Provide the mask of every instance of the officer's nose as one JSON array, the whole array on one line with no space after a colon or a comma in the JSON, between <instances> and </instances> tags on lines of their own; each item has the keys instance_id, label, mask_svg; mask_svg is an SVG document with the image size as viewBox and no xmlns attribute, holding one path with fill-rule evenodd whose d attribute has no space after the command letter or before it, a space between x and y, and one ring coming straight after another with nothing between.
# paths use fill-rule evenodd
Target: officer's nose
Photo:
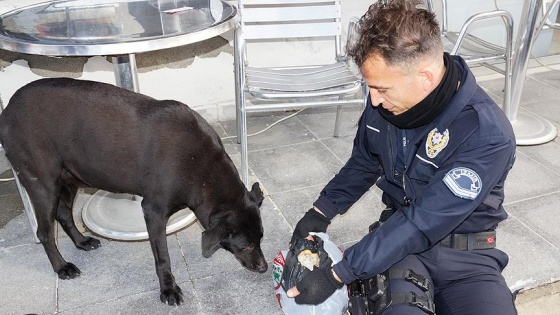
<instances>
[{"instance_id":1,"label":"officer's nose","mask_svg":"<svg viewBox=\"0 0 560 315\"><path fill-rule=\"evenodd\" d=\"M385 101L384 97L375 89L370 89L370 96L372 104L375 107L379 106L379 105Z\"/></svg>"}]
</instances>

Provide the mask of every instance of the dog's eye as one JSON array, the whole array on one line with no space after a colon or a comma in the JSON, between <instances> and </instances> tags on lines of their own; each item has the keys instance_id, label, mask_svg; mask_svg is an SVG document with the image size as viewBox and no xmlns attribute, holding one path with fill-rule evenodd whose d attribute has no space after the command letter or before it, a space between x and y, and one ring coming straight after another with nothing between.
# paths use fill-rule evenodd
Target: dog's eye
<instances>
[{"instance_id":1,"label":"dog's eye","mask_svg":"<svg viewBox=\"0 0 560 315\"><path fill-rule=\"evenodd\" d=\"M254 249L254 245L250 245L243 247L243 249L241 250L246 251L250 251Z\"/></svg>"}]
</instances>

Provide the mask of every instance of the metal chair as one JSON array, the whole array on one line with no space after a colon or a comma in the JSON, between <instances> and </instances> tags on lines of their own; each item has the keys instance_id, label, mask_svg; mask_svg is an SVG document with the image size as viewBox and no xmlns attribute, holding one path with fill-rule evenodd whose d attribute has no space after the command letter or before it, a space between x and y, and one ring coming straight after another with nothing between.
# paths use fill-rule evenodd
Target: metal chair
<instances>
[{"instance_id":1,"label":"metal chair","mask_svg":"<svg viewBox=\"0 0 560 315\"><path fill-rule=\"evenodd\" d=\"M341 6L339 0L238 0L238 12L240 16L240 23L236 29L234 38L235 48L235 70L238 141L241 145L241 175L244 183L248 185L247 113L298 109L312 107L337 106L334 136L338 136L341 117L341 107L347 105L365 105L367 96L367 88L359 74L352 70L343 50L341 35ZM251 43L258 42L280 43L294 39L298 40L333 39L333 62L329 64L310 65L306 66L254 67L248 59L247 49ZM357 19L351 19L347 42L353 39Z\"/></svg>"},{"instance_id":2,"label":"metal chair","mask_svg":"<svg viewBox=\"0 0 560 315\"><path fill-rule=\"evenodd\" d=\"M544 1L544 5L542 7L543 13L543 17L542 21L538 24L536 32L535 39L539 36L538 35L542 29L549 29L551 28L556 30L560 30L560 23L553 21L550 20L552 12L554 12L554 8L559 4L560 0L550 0L548 1Z\"/></svg>"},{"instance_id":3,"label":"metal chair","mask_svg":"<svg viewBox=\"0 0 560 315\"><path fill-rule=\"evenodd\" d=\"M505 76L503 110L507 113L510 107L511 93L512 59L513 47L513 18L509 12L504 10L499 10L484 12L473 15L466 20L459 32L456 32L448 30L448 23L447 0L441 0L442 13L440 22L444 49L452 55L461 55L469 65L475 64L482 65L504 75ZM497 45L484 40L469 33L469 28L480 21L494 19L503 22L506 37L504 46ZM504 61L504 70L503 70L491 64L496 61ZM434 12L433 0L427 0L427 10Z\"/></svg>"}]
</instances>

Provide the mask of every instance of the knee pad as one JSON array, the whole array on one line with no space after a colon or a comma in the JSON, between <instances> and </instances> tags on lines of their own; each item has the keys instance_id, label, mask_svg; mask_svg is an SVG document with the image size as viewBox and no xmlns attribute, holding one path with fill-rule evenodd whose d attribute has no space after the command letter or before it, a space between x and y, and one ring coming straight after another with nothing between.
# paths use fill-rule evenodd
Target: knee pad
<instances>
[{"instance_id":1,"label":"knee pad","mask_svg":"<svg viewBox=\"0 0 560 315\"><path fill-rule=\"evenodd\" d=\"M365 280L357 280L351 283L349 293L350 297L349 306L349 311L351 315L379 315L391 305L403 304L420 309L425 313L431 315L435 314L435 307L430 292L430 288L431 284L429 280L409 269L395 269L391 268L387 271ZM419 288L422 293L417 293L412 291L402 292L395 292L390 289L390 280L401 279L410 282Z\"/></svg>"}]
</instances>

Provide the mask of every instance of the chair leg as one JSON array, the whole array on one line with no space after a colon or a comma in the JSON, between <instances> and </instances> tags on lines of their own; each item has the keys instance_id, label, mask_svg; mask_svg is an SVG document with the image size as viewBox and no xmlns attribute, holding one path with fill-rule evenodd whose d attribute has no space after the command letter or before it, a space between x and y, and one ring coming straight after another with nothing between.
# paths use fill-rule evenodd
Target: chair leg
<instances>
[{"instance_id":1,"label":"chair leg","mask_svg":"<svg viewBox=\"0 0 560 315\"><path fill-rule=\"evenodd\" d=\"M511 78L511 63L510 61L506 61L505 68L504 93L503 110L508 118L508 120L511 116L511 85L512 87Z\"/></svg>"},{"instance_id":2,"label":"chair leg","mask_svg":"<svg viewBox=\"0 0 560 315\"><path fill-rule=\"evenodd\" d=\"M335 126L334 133L334 137L339 137L340 133L340 126L342 115L342 106L337 106L336 113Z\"/></svg>"},{"instance_id":3,"label":"chair leg","mask_svg":"<svg viewBox=\"0 0 560 315\"><path fill-rule=\"evenodd\" d=\"M236 123L237 139L237 143L240 144L241 142L241 126L240 109L237 105L236 108Z\"/></svg>"},{"instance_id":4,"label":"chair leg","mask_svg":"<svg viewBox=\"0 0 560 315\"><path fill-rule=\"evenodd\" d=\"M242 46L239 39L240 35L240 28L236 27L234 34L234 70L235 92L236 119L237 133L237 143L240 144L241 142L241 131L242 127L241 120L241 110L242 102L244 102L244 88L243 90L244 82L243 78L244 74L243 69Z\"/></svg>"},{"instance_id":5,"label":"chair leg","mask_svg":"<svg viewBox=\"0 0 560 315\"><path fill-rule=\"evenodd\" d=\"M37 230L38 226L37 222L34 208L28 195L26 190L21 184L16 174L15 170L12 169L14 176L15 182L21 197L24 208L28 218L35 241L37 244L41 242L40 241L37 236Z\"/></svg>"},{"instance_id":6,"label":"chair leg","mask_svg":"<svg viewBox=\"0 0 560 315\"><path fill-rule=\"evenodd\" d=\"M239 114L240 121L240 125L239 123L240 130L238 134L238 139L240 139L241 153L241 175L243 183L249 188L248 177L248 146L247 117L246 112L243 104L240 109L240 116Z\"/></svg>"}]
</instances>

